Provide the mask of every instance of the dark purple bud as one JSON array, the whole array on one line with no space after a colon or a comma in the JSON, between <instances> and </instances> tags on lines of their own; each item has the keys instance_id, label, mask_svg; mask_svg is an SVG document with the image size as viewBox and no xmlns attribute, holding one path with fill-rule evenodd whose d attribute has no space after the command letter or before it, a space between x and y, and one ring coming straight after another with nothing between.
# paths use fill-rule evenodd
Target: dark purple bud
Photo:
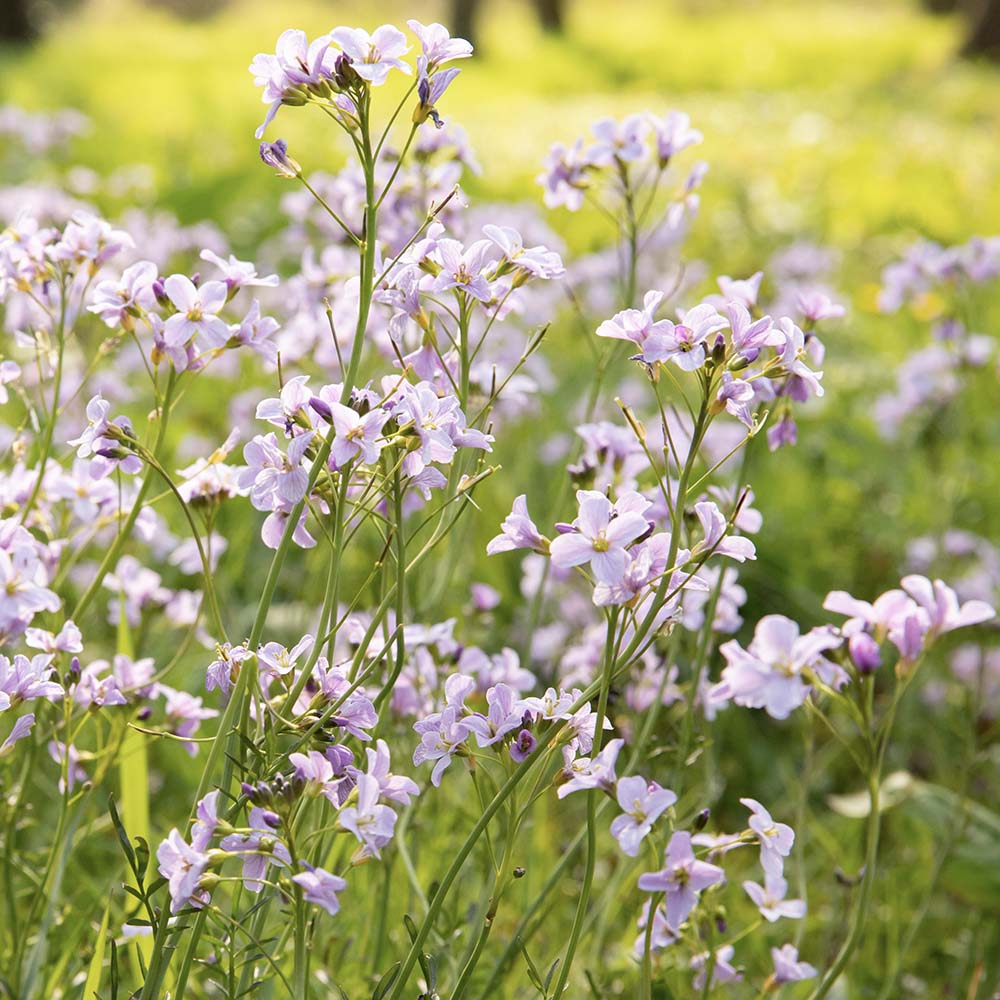
<instances>
[{"instance_id":1,"label":"dark purple bud","mask_svg":"<svg viewBox=\"0 0 1000 1000\"><path fill-rule=\"evenodd\" d=\"M335 84L341 89L346 89L360 82L361 78L353 67L351 57L344 53L342 53L336 58L333 79Z\"/></svg>"},{"instance_id":2,"label":"dark purple bud","mask_svg":"<svg viewBox=\"0 0 1000 1000\"><path fill-rule=\"evenodd\" d=\"M710 809L706 808L699 812L694 821L693 826L696 831L702 831L706 826L710 817Z\"/></svg>"},{"instance_id":3,"label":"dark purple bud","mask_svg":"<svg viewBox=\"0 0 1000 1000\"><path fill-rule=\"evenodd\" d=\"M158 276L151 287L157 302L161 306L167 306L170 302L165 290L164 280Z\"/></svg>"},{"instance_id":4,"label":"dark purple bud","mask_svg":"<svg viewBox=\"0 0 1000 1000\"><path fill-rule=\"evenodd\" d=\"M339 777L345 773L347 767L354 763L354 753L344 745L334 744L324 750L324 755L331 764L335 775Z\"/></svg>"},{"instance_id":5,"label":"dark purple bud","mask_svg":"<svg viewBox=\"0 0 1000 1000\"><path fill-rule=\"evenodd\" d=\"M716 338L711 351L712 360L717 364L721 363L725 355L725 340L722 334L718 334Z\"/></svg>"},{"instance_id":6,"label":"dark purple bud","mask_svg":"<svg viewBox=\"0 0 1000 1000\"><path fill-rule=\"evenodd\" d=\"M555 526L556 531L560 534L566 534L575 532L576 530L571 523L563 522L557 522Z\"/></svg>"},{"instance_id":7,"label":"dark purple bud","mask_svg":"<svg viewBox=\"0 0 1000 1000\"><path fill-rule=\"evenodd\" d=\"M656 526L654 522L648 520L647 525L647 530L635 539L635 544L638 544L644 541L651 536L654 531Z\"/></svg>"},{"instance_id":8,"label":"dark purple bud","mask_svg":"<svg viewBox=\"0 0 1000 1000\"><path fill-rule=\"evenodd\" d=\"M192 274L190 280L196 287L200 286L201 278L200 272L196 272Z\"/></svg>"},{"instance_id":9,"label":"dark purple bud","mask_svg":"<svg viewBox=\"0 0 1000 1000\"><path fill-rule=\"evenodd\" d=\"M868 633L862 632L852 635L848 641L848 651L852 662L861 674L869 674L874 672L881 664L879 645Z\"/></svg>"},{"instance_id":10,"label":"dark purple bud","mask_svg":"<svg viewBox=\"0 0 1000 1000\"><path fill-rule=\"evenodd\" d=\"M74 682L80 678L81 674L81 664L78 656L73 656L69 665L68 675Z\"/></svg>"},{"instance_id":11,"label":"dark purple bud","mask_svg":"<svg viewBox=\"0 0 1000 1000\"><path fill-rule=\"evenodd\" d=\"M292 178L300 176L302 172L301 166L287 154L287 143L281 138L272 143L262 142L259 148L260 157L263 162L274 169L281 177Z\"/></svg>"},{"instance_id":12,"label":"dark purple bud","mask_svg":"<svg viewBox=\"0 0 1000 1000\"><path fill-rule=\"evenodd\" d=\"M430 103L430 82L428 78L424 77L418 82L418 98L421 104L425 106Z\"/></svg>"},{"instance_id":13,"label":"dark purple bud","mask_svg":"<svg viewBox=\"0 0 1000 1000\"><path fill-rule=\"evenodd\" d=\"M241 792L246 798L252 802L256 794L256 790L254 786L246 782L241 782Z\"/></svg>"},{"instance_id":14,"label":"dark purple bud","mask_svg":"<svg viewBox=\"0 0 1000 1000\"><path fill-rule=\"evenodd\" d=\"M535 750L537 743L536 739L530 731L526 729L522 729L510 746L510 756L515 762L520 763L524 761Z\"/></svg>"},{"instance_id":15,"label":"dark purple bud","mask_svg":"<svg viewBox=\"0 0 1000 1000\"><path fill-rule=\"evenodd\" d=\"M281 824L281 819L279 815L272 811L268 810L263 812L262 819L267 825L273 829L278 829Z\"/></svg>"},{"instance_id":16,"label":"dark purple bud","mask_svg":"<svg viewBox=\"0 0 1000 1000\"><path fill-rule=\"evenodd\" d=\"M718 934L723 935L727 933L727 922L723 914L720 913L715 916L715 925Z\"/></svg>"},{"instance_id":17,"label":"dark purple bud","mask_svg":"<svg viewBox=\"0 0 1000 1000\"><path fill-rule=\"evenodd\" d=\"M137 718L141 721L147 721L152 715L152 708L149 706L143 706L137 714Z\"/></svg>"},{"instance_id":18,"label":"dark purple bud","mask_svg":"<svg viewBox=\"0 0 1000 1000\"><path fill-rule=\"evenodd\" d=\"M332 411L328 404L318 397L314 396L310 399L309 405L318 415L328 423L332 423Z\"/></svg>"}]
</instances>

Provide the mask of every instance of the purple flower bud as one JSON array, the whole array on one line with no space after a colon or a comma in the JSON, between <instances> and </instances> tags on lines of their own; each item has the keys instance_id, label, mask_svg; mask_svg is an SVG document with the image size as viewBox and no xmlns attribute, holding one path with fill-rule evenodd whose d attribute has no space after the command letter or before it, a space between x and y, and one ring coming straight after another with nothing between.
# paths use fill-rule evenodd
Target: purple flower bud
<instances>
[{"instance_id":1,"label":"purple flower bud","mask_svg":"<svg viewBox=\"0 0 1000 1000\"><path fill-rule=\"evenodd\" d=\"M326 748L324 755L333 767L334 774L339 777L345 773L347 767L353 763L354 759L354 755L352 751L344 745L335 744Z\"/></svg>"},{"instance_id":2,"label":"purple flower bud","mask_svg":"<svg viewBox=\"0 0 1000 1000\"><path fill-rule=\"evenodd\" d=\"M555 526L556 531L560 534L571 534L576 530L572 524L565 522L557 522Z\"/></svg>"},{"instance_id":3,"label":"purple flower bud","mask_svg":"<svg viewBox=\"0 0 1000 1000\"><path fill-rule=\"evenodd\" d=\"M81 675L81 666L79 656L73 656L70 662L68 673L71 681L75 681L79 679Z\"/></svg>"},{"instance_id":4,"label":"purple flower bud","mask_svg":"<svg viewBox=\"0 0 1000 1000\"><path fill-rule=\"evenodd\" d=\"M141 721L147 721L152 715L152 708L149 706L143 706L137 714L137 718Z\"/></svg>"},{"instance_id":5,"label":"purple flower bud","mask_svg":"<svg viewBox=\"0 0 1000 1000\"><path fill-rule=\"evenodd\" d=\"M329 405L319 397L312 396L309 401L309 406L323 419L329 423L333 423L332 411Z\"/></svg>"},{"instance_id":6,"label":"purple flower bud","mask_svg":"<svg viewBox=\"0 0 1000 1000\"><path fill-rule=\"evenodd\" d=\"M878 643L866 632L860 632L851 636L848 642L848 649L851 660L861 674L869 674L874 672L881 664L880 652Z\"/></svg>"},{"instance_id":7,"label":"purple flower bud","mask_svg":"<svg viewBox=\"0 0 1000 1000\"><path fill-rule=\"evenodd\" d=\"M699 812L694 821L693 828L697 831L703 830L706 826L710 817L711 811L707 807Z\"/></svg>"},{"instance_id":8,"label":"purple flower bud","mask_svg":"<svg viewBox=\"0 0 1000 1000\"><path fill-rule=\"evenodd\" d=\"M521 763L535 750L537 743L536 739L530 731L526 729L522 729L510 746L510 756L516 762Z\"/></svg>"},{"instance_id":9,"label":"purple flower bud","mask_svg":"<svg viewBox=\"0 0 1000 1000\"><path fill-rule=\"evenodd\" d=\"M263 812L262 817L263 821L270 827L273 829L278 829L281 824L281 819L279 815L272 811L268 810Z\"/></svg>"},{"instance_id":10,"label":"purple flower bud","mask_svg":"<svg viewBox=\"0 0 1000 1000\"><path fill-rule=\"evenodd\" d=\"M171 304L165 289L164 279L158 276L151 286L152 291L157 302L161 306L166 306Z\"/></svg>"},{"instance_id":11,"label":"purple flower bud","mask_svg":"<svg viewBox=\"0 0 1000 1000\"><path fill-rule=\"evenodd\" d=\"M287 154L287 143L281 138L272 143L262 142L259 148L260 158L265 164L275 169L279 176L287 178L294 178L300 176L302 172L301 166Z\"/></svg>"}]
</instances>

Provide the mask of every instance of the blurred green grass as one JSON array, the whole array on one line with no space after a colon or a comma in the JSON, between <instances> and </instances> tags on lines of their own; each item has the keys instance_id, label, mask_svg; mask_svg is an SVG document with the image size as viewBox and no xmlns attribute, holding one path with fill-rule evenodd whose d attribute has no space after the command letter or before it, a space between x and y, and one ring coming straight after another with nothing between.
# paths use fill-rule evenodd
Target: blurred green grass
<instances>
[{"instance_id":1,"label":"blurred green grass","mask_svg":"<svg viewBox=\"0 0 1000 1000\"><path fill-rule=\"evenodd\" d=\"M1000 82L992 70L954 63L958 22L921 15L911 0L717 3L573 0L565 39L542 34L525 0L503 0L485 5L481 50L446 99L445 116L465 125L486 169L472 188L474 195L523 199L549 143L579 135L599 115L683 107L706 133L702 154L712 165L714 177L705 194L712 244L743 240L746 266L753 265L744 223L770 233L811 234L850 247L877 233L919 230L945 240L1000 226L1000 143ZM64 19L33 49L0 52L0 99L33 108L75 105L93 118L93 132L75 148L80 161L105 173L130 161L153 164L164 203L188 222L209 216L235 227L236 238L252 236L250 222L279 196L266 170L256 169L253 131L264 113L246 67L255 52L269 51L283 28L298 25L314 36L340 24L447 17L443 3L320 3L310 0L233 2L213 16L189 22L127 0L92 0ZM310 169L337 163L341 154L333 136L311 116L281 113L271 135L284 135ZM582 245L598 237L576 220L571 235ZM745 218L733 218L734 192Z\"/></svg>"}]
</instances>

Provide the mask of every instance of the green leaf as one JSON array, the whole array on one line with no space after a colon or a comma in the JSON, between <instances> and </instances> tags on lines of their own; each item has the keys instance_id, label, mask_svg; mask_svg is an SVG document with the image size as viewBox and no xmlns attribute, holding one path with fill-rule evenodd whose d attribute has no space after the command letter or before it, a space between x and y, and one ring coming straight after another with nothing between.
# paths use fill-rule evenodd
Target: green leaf
<instances>
[{"instance_id":1,"label":"green leaf","mask_svg":"<svg viewBox=\"0 0 1000 1000\"><path fill-rule=\"evenodd\" d=\"M389 969L383 976L375 988L372 995L372 1000L382 1000L388 993L398 976L402 966L402 962L397 962L394 966Z\"/></svg>"}]
</instances>

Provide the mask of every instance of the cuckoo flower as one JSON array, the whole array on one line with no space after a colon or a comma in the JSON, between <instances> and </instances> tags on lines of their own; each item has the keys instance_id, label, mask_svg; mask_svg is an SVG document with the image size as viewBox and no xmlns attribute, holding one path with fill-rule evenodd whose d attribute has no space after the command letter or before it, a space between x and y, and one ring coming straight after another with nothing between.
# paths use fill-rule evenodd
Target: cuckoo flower
<instances>
[{"instance_id":1,"label":"cuckoo flower","mask_svg":"<svg viewBox=\"0 0 1000 1000\"><path fill-rule=\"evenodd\" d=\"M526 496L523 494L515 498L511 514L506 517L501 526L501 534L493 538L487 545L487 554L491 555L523 548L538 551L544 551L548 543L539 532L528 512Z\"/></svg>"},{"instance_id":2,"label":"cuckoo flower","mask_svg":"<svg viewBox=\"0 0 1000 1000\"><path fill-rule=\"evenodd\" d=\"M638 853L640 845L660 815L677 801L677 797L673 791L661 787L655 782L649 782L641 776L622 777L617 781L616 798L623 812L612 821L610 831L626 855L634 858Z\"/></svg>"},{"instance_id":3,"label":"cuckoo flower","mask_svg":"<svg viewBox=\"0 0 1000 1000\"><path fill-rule=\"evenodd\" d=\"M695 906L702 891L725 880L725 872L717 866L695 859L691 843L691 835L684 831L676 831L672 836L666 850L665 866L661 871L642 874L638 881L639 889L650 892L663 892L666 896L665 902L667 925L676 932Z\"/></svg>"},{"instance_id":4,"label":"cuckoo flower","mask_svg":"<svg viewBox=\"0 0 1000 1000\"><path fill-rule=\"evenodd\" d=\"M319 905L331 915L336 915L340 905L336 894L346 889L348 883L342 878L332 874L321 868L310 868L309 870L292 876L292 881L302 888L305 901Z\"/></svg>"},{"instance_id":5,"label":"cuckoo flower","mask_svg":"<svg viewBox=\"0 0 1000 1000\"><path fill-rule=\"evenodd\" d=\"M338 27L332 31L330 37L351 61L351 68L364 80L373 86L383 85L391 69L395 68L407 74L412 72L411 67L400 58L409 51L405 36L394 26L386 24L376 28L372 34L361 28Z\"/></svg>"},{"instance_id":6,"label":"cuckoo flower","mask_svg":"<svg viewBox=\"0 0 1000 1000\"><path fill-rule=\"evenodd\" d=\"M201 335L209 346L214 348L223 346L229 338L229 327L218 315L229 297L226 283L218 281L209 281L198 287L184 274L172 274L164 280L164 291L178 311L166 319L163 331L164 340L169 347L178 347L188 343L195 335Z\"/></svg>"},{"instance_id":7,"label":"cuckoo flower","mask_svg":"<svg viewBox=\"0 0 1000 1000\"><path fill-rule=\"evenodd\" d=\"M433 72L441 64L456 59L472 56L473 45L463 38L452 38L448 30L444 25L434 22L426 26L415 19L407 20L407 25L417 37L421 44L423 55L426 59L429 72Z\"/></svg>"},{"instance_id":8,"label":"cuckoo flower","mask_svg":"<svg viewBox=\"0 0 1000 1000\"><path fill-rule=\"evenodd\" d=\"M651 504L637 493L623 493L614 506L605 495L596 491L581 490L576 493L580 511L569 532L559 535L550 545L552 564L563 569L589 563L599 583L616 584L621 580L628 566L629 558L626 546L648 531L650 526L642 514Z\"/></svg>"}]
</instances>

